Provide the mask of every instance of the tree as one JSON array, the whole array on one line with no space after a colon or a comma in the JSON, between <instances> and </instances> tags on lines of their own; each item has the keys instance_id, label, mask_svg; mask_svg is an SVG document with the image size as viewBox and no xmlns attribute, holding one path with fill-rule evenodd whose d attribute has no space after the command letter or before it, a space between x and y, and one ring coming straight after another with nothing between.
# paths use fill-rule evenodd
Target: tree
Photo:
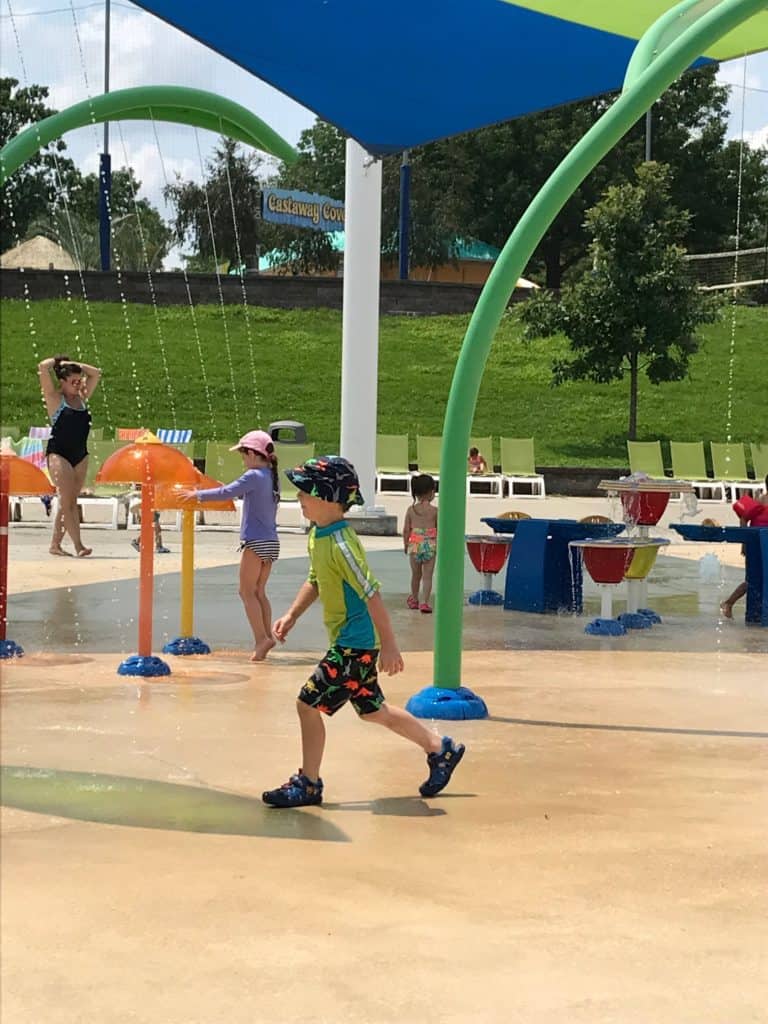
<instances>
[{"instance_id":1,"label":"tree","mask_svg":"<svg viewBox=\"0 0 768 1024\"><path fill-rule=\"evenodd\" d=\"M35 154L8 179L2 190L3 194L0 209L0 233L7 244L13 244L27 236L29 226L33 221L48 216L60 190L69 186L78 176L73 162L62 155L67 146L59 138ZM25 88L19 88L18 80L4 76L0 81L0 147L4 146L27 126L57 112L47 106L48 87L33 84Z\"/></svg>"},{"instance_id":2,"label":"tree","mask_svg":"<svg viewBox=\"0 0 768 1024\"><path fill-rule=\"evenodd\" d=\"M685 73L654 105L652 115L652 153L658 161L668 163L673 174L670 183L672 202L691 213L680 242L696 253L729 248L734 229L739 188L742 196L743 240L759 238L759 225L768 221L768 153L745 148L741 179L737 173L740 143L726 143L728 89L716 82L717 67L710 66ZM470 133L455 140L452 150L456 167L473 167L474 173L456 216L466 232L500 248L541 186L567 154L612 103L615 96L602 96ZM588 244L584 216L608 186L631 180L635 167L645 158L645 119L642 119L590 173L548 230L534 254L532 264L542 269L549 288L558 288L569 273L582 272Z\"/></svg>"},{"instance_id":3,"label":"tree","mask_svg":"<svg viewBox=\"0 0 768 1024\"><path fill-rule=\"evenodd\" d=\"M226 260L234 264L257 253L262 242L262 222L259 215L261 186L259 174L263 161L256 153L243 154L234 140L222 138L206 168L203 184L179 179L164 189L164 196L175 208L173 232L177 244L191 244L195 255L203 266Z\"/></svg>"},{"instance_id":4,"label":"tree","mask_svg":"<svg viewBox=\"0 0 768 1024\"><path fill-rule=\"evenodd\" d=\"M0 213L0 227L3 238L15 242L40 233L57 242L73 256L83 269L100 268L99 243L99 178L94 174L83 176L71 160L61 155L67 145L60 139L52 142L30 158L6 183ZM147 200L137 198L141 185L130 168L114 171L112 181L111 205L113 220L113 246L124 270L158 269L168 250L171 236L158 211ZM0 147L4 145L28 126L57 112L45 104L49 88L38 85L20 89L15 78L0 78Z\"/></svg>"},{"instance_id":5,"label":"tree","mask_svg":"<svg viewBox=\"0 0 768 1024\"><path fill-rule=\"evenodd\" d=\"M115 266L127 271L159 270L170 245L172 234L155 207L146 200L137 198L142 183L136 179L132 168L118 170L113 173L110 203L112 235L112 249L115 259ZM41 234L57 242L70 253L82 269L100 269L100 237L98 208L100 183L96 173L83 177L78 174L66 191L58 196L51 210L28 226L28 235Z\"/></svg>"},{"instance_id":6,"label":"tree","mask_svg":"<svg viewBox=\"0 0 768 1024\"><path fill-rule=\"evenodd\" d=\"M689 214L676 208L671 199L671 172L666 166L651 162L637 168L636 183L610 187L601 201L587 213L586 228L593 238L589 248L593 268L573 287L565 289L560 300L545 292L522 305L521 316L527 339L563 332L570 342L571 354L553 363L553 381L556 385L568 380L588 380L604 383L630 376L628 438L636 438L639 374L644 371L652 383L685 379L691 357L698 349L696 328L717 318L713 300L704 297L689 279L683 262L684 250L676 241L687 231Z\"/></svg>"}]
</instances>

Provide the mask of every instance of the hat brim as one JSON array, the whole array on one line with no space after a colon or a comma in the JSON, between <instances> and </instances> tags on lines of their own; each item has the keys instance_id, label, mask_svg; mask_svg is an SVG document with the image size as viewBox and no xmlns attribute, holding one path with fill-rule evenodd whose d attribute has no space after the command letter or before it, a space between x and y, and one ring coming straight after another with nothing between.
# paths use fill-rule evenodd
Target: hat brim
<instances>
[{"instance_id":1,"label":"hat brim","mask_svg":"<svg viewBox=\"0 0 768 1024\"><path fill-rule=\"evenodd\" d=\"M308 478L304 470L288 469L284 471L285 475L292 484L304 493L311 494L312 484L312 480ZM302 478L297 480L296 477L299 473Z\"/></svg>"},{"instance_id":2,"label":"hat brim","mask_svg":"<svg viewBox=\"0 0 768 1024\"><path fill-rule=\"evenodd\" d=\"M296 467L284 471L287 478L297 489L312 497L315 487L315 483L320 483L324 480L320 473L316 477L304 467ZM340 505L346 510L355 505L364 505L364 500L360 492L356 489L354 498L346 502L339 501L335 503ZM321 500L328 500L322 497Z\"/></svg>"}]
</instances>

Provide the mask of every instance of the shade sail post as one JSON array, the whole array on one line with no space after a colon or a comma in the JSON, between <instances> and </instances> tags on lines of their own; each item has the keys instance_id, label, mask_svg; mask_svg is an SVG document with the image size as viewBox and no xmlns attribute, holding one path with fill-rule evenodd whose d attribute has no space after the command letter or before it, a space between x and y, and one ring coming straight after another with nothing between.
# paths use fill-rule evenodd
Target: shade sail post
<instances>
[{"instance_id":1,"label":"shade sail post","mask_svg":"<svg viewBox=\"0 0 768 1024\"><path fill-rule=\"evenodd\" d=\"M362 515L384 513L375 506L375 473L378 375L381 212L382 162L372 157L353 139L346 141L344 282L343 293L341 403L341 455L355 465L365 503Z\"/></svg>"}]
</instances>

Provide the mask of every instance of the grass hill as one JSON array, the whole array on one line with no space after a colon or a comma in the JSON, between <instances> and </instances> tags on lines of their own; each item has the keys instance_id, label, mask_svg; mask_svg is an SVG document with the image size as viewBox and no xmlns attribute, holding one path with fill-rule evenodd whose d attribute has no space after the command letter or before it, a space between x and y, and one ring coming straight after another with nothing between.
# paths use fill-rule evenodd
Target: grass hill
<instances>
[{"instance_id":1,"label":"grass hill","mask_svg":"<svg viewBox=\"0 0 768 1024\"><path fill-rule=\"evenodd\" d=\"M227 307L225 317L216 306L197 306L194 323L188 307L125 306L77 301L22 302L4 299L0 304L2 349L1 421L22 427L45 422L35 367L41 358L61 352L104 368L104 379L92 402L94 420L110 436L110 426L192 426L195 438L236 439L241 431L285 417L304 421L319 450L337 450L339 437L341 314L334 311ZM566 348L564 338L525 344L513 310L505 318L495 340L480 392L473 432L479 435L534 436L539 465L626 465L627 381L612 384L572 383L554 389L550 382L550 362ZM703 344L686 381L656 386L642 378L639 411L639 438L726 440L730 409L731 437L744 441L768 439L768 309L736 306L733 331L729 307L720 322L702 330ZM469 318L463 315L428 318L382 317L379 363L378 430L383 433L409 433L415 458L415 434L440 435L454 364Z\"/></svg>"}]
</instances>

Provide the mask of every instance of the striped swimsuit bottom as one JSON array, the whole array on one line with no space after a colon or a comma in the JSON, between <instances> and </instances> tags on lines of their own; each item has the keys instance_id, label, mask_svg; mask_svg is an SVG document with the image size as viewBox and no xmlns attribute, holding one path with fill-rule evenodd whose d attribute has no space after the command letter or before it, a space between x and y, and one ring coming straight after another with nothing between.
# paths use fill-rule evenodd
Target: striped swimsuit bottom
<instances>
[{"instance_id":1,"label":"striped swimsuit bottom","mask_svg":"<svg viewBox=\"0 0 768 1024\"><path fill-rule=\"evenodd\" d=\"M279 539L275 540L260 540L244 541L240 543L239 551L246 549L253 551L262 561L269 562L274 562L278 560L280 553L280 544Z\"/></svg>"}]
</instances>

